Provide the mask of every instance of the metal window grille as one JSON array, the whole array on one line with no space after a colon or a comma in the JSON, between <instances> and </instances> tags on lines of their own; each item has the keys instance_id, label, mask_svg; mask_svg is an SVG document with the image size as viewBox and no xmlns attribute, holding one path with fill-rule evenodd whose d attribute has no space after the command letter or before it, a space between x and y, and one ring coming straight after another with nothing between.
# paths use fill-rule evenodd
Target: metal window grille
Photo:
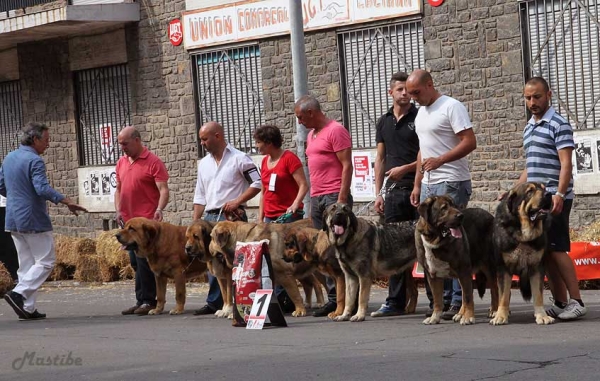
<instances>
[{"instance_id":1,"label":"metal window grille","mask_svg":"<svg viewBox=\"0 0 600 381\"><path fill-rule=\"evenodd\" d=\"M0 12L5 12L9 11L43 4L50 3L57 0L2 0L0 3Z\"/></svg>"},{"instance_id":2,"label":"metal window grille","mask_svg":"<svg viewBox=\"0 0 600 381\"><path fill-rule=\"evenodd\" d=\"M264 105L262 93L262 77L259 47L254 45L196 54L192 57L196 96L198 104L198 128L205 123L211 121L217 121L223 126L227 141L243 152L255 153L253 135L254 129L265 121ZM203 154L203 150L199 146L199 154Z\"/></svg>"},{"instance_id":3,"label":"metal window grille","mask_svg":"<svg viewBox=\"0 0 600 381\"><path fill-rule=\"evenodd\" d=\"M14 81L4 82L0 83L0 160L3 160L6 155L11 151L19 147L19 133L23 125L21 98L20 81Z\"/></svg>"},{"instance_id":4,"label":"metal window grille","mask_svg":"<svg viewBox=\"0 0 600 381\"><path fill-rule=\"evenodd\" d=\"M376 146L376 124L379 117L391 107L392 101L388 94L390 77L397 71L404 71L409 73L416 69L425 67L423 29L420 21L375 27L368 29L339 33L339 44L341 61L340 65L342 74L342 93L346 94L343 105L344 113L344 123L350 130L354 148L368 148Z\"/></svg>"},{"instance_id":5,"label":"metal window grille","mask_svg":"<svg viewBox=\"0 0 600 381\"><path fill-rule=\"evenodd\" d=\"M131 100L129 81L129 72L127 64L112 66L79 71L75 72L75 86L77 106L78 126L77 130L80 162L81 166L88 166L114 164L122 154L117 141L118 132L125 126L131 124L131 114L130 110Z\"/></svg>"},{"instance_id":6,"label":"metal window grille","mask_svg":"<svg viewBox=\"0 0 600 381\"><path fill-rule=\"evenodd\" d=\"M527 79L533 76L542 76L547 80L553 93L553 102L558 111L569 120L574 129L600 128L600 23L599 14L600 0L534 0L520 3L521 24L524 31L523 38L525 71Z\"/></svg>"}]
</instances>

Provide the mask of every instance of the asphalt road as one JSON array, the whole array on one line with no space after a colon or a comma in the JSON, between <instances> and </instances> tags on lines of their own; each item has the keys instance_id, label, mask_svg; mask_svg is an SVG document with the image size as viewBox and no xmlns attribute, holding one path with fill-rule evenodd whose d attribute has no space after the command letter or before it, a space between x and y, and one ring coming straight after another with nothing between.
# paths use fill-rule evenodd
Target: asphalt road
<instances>
[{"instance_id":1,"label":"asphalt road","mask_svg":"<svg viewBox=\"0 0 600 381\"><path fill-rule=\"evenodd\" d=\"M179 316L123 316L119 313L133 302L133 283L125 282L96 286L62 282L47 284L39 294L38 310L49 314L46 320L20 322L10 307L2 300L0 310L0 380L156 380L165 379L188 380L398 380L597 380L600 356L599 343L600 291L583 291L584 300L590 308L588 315L579 321L561 322L548 326L536 326L532 314L532 305L524 303L517 291L513 290L510 325L497 327L490 326L485 317L489 299L476 300L477 323L469 327L445 321L435 327L421 324L426 306L424 291L420 290L417 314L398 317L370 318L360 323L329 321L325 318L287 316L288 328L265 328L262 332L231 327L231 321L210 316L195 317L190 311L203 305L207 289L203 284L188 287L187 312ZM375 288L372 293L369 311L376 310L385 299L386 290ZM175 304L171 285L167 299L167 310ZM30 357L46 362L52 365L30 365Z\"/></svg>"}]
</instances>

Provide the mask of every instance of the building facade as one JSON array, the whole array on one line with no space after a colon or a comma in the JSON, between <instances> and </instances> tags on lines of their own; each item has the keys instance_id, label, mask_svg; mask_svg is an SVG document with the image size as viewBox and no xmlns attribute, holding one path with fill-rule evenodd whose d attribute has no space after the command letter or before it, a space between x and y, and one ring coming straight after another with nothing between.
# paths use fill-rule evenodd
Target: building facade
<instances>
[{"instance_id":1,"label":"building facade","mask_svg":"<svg viewBox=\"0 0 600 381\"><path fill-rule=\"evenodd\" d=\"M144 143L165 161L170 174L171 199L164 217L175 225L191 223L197 159L202 156L196 133L203 122L214 119L225 125L228 141L251 155L255 153L251 131L259 124L274 123L284 131L284 147L296 151L296 127L287 0L240 3L202 0L85 0L35 1L14 0L0 6L0 159L17 146L16 132L27 121L46 122L51 128L52 140L45 156L51 185L89 207L94 212L74 218L61 208L52 209L56 232L88 236L113 225L114 164L121 154L115 136L124 125L132 124L141 130ZM523 169L522 131L528 117L521 93L525 79L538 74L550 79L555 106L576 127L576 195L571 224L583 227L596 219L599 199L600 108L599 25L598 1L538 0L523 1L505 0L350 0L346 2L303 0L309 92L319 98L327 115L340 121L350 130L354 146L355 178L353 190L363 202L374 198L371 165L375 144L375 121L391 105L386 92L390 76L396 71L423 68L431 72L440 91L464 102L473 120L479 148L469 156L473 180L472 204L493 211L499 191L509 189Z\"/></svg>"}]
</instances>

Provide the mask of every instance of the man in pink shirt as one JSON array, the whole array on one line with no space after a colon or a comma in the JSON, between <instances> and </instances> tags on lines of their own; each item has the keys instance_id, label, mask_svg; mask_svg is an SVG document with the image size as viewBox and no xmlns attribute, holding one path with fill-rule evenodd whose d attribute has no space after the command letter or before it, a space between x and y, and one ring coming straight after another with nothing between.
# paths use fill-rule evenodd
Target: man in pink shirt
<instances>
[{"instance_id":1,"label":"man in pink shirt","mask_svg":"<svg viewBox=\"0 0 600 381\"><path fill-rule=\"evenodd\" d=\"M116 166L117 184L114 201L115 205L117 222L121 226L130 219L136 217L143 217L159 221L163 221L163 211L169 201L169 191L167 183L169 177L164 163L143 145L140 134L132 125L122 129L118 136L118 142L125 155L119 159ZM130 252L130 262L136 273L135 280L136 305L123 311L122 315L145 315L156 306L156 287L155 278L146 259L137 257L134 252Z\"/></svg>"},{"instance_id":2,"label":"man in pink shirt","mask_svg":"<svg viewBox=\"0 0 600 381\"><path fill-rule=\"evenodd\" d=\"M300 98L295 105L295 113L300 123L310 130L307 139L307 147L306 151L310 180L311 210L311 216L314 228L321 229L323 213L327 207L335 203L345 203L351 207L353 202L350 189L353 168L351 159L352 145L350 135L347 129L338 122L330 119L325 116L317 99L309 94ZM325 316L336 310L336 293L334 283L328 277L328 294L329 302L320 309L314 312L312 316Z\"/></svg>"}]
</instances>

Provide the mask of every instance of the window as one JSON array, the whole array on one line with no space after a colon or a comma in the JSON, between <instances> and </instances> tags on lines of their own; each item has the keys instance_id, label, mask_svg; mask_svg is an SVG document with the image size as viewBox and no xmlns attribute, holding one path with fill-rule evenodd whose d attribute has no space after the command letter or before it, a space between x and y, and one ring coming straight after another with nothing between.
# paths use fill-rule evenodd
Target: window
<instances>
[{"instance_id":1,"label":"window","mask_svg":"<svg viewBox=\"0 0 600 381\"><path fill-rule=\"evenodd\" d=\"M245 46L231 49L197 54L192 56L196 97L198 101L198 129L205 123L211 121L217 121L224 127L226 140L235 147L243 152L254 153L254 146L253 133L255 128L264 123L265 117L262 93L262 77L259 46ZM199 146L199 153L202 154L202 150Z\"/></svg>"},{"instance_id":2,"label":"window","mask_svg":"<svg viewBox=\"0 0 600 381\"><path fill-rule=\"evenodd\" d=\"M423 32L421 22L408 22L391 25L340 33L339 38L342 78L342 93L347 95L343 101L344 125L349 126L354 148L367 148L376 147L375 137L377 120L391 105L391 99L388 95L389 81L392 75L398 71L411 72L415 69L424 67Z\"/></svg>"},{"instance_id":3,"label":"window","mask_svg":"<svg viewBox=\"0 0 600 381\"><path fill-rule=\"evenodd\" d=\"M127 64L79 71L75 72L75 85L77 109L77 132L80 162L81 166L91 166L115 164L122 154L117 141L117 134L125 126L131 124L131 114L130 110L131 96L128 76L129 72Z\"/></svg>"},{"instance_id":4,"label":"window","mask_svg":"<svg viewBox=\"0 0 600 381\"><path fill-rule=\"evenodd\" d=\"M547 80L553 93L553 104L562 115L567 118L574 129L583 129L600 128L600 47L599 0L574 1L566 0L535 0L521 3L521 22L524 31L523 37L525 72L527 79L533 76L542 76Z\"/></svg>"},{"instance_id":5,"label":"window","mask_svg":"<svg viewBox=\"0 0 600 381\"><path fill-rule=\"evenodd\" d=\"M2 161L7 154L19 146L19 133L23 125L22 116L21 97L20 84L18 80L14 81L4 82L0 83L0 161Z\"/></svg>"}]
</instances>

